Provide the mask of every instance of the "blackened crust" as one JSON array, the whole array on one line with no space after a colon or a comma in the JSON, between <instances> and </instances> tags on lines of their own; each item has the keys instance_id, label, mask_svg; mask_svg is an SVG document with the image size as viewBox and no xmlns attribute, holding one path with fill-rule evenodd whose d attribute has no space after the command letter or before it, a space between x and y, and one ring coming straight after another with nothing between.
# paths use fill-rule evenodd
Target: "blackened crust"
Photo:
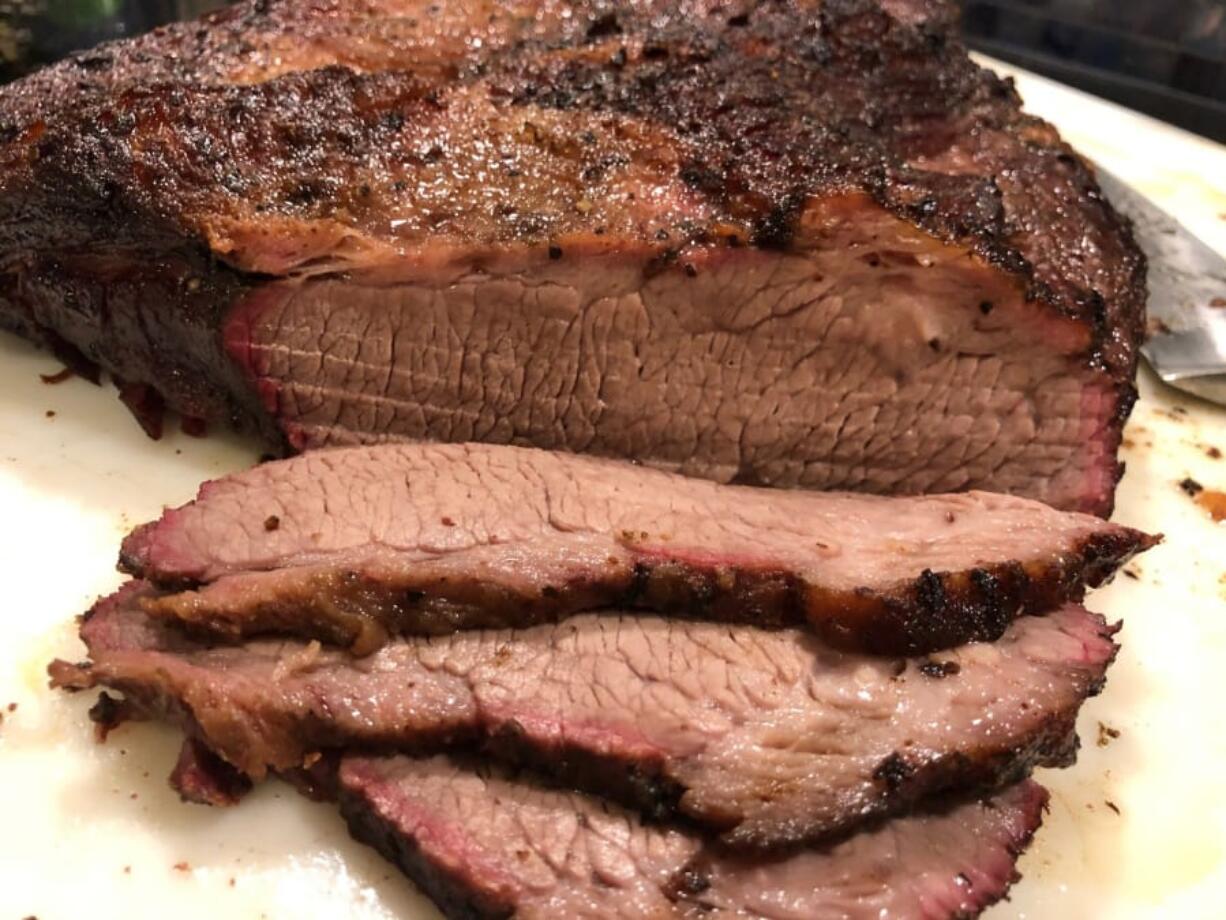
<instances>
[{"instance_id":1,"label":"blackened crust","mask_svg":"<svg viewBox=\"0 0 1226 920\"><path fill-rule=\"evenodd\" d=\"M1018 615L1043 613L1068 602L1081 601L1086 589L1104 585L1131 557L1156 545L1162 539L1127 529L1092 534L1074 550L1051 563L1023 563L1016 561L959 572L924 572L914 582L903 584L890 591L824 592L813 599L814 589L808 588L813 606L839 611L838 615L809 621L824 640L837 647L885 655L914 655L951 647L968 641L995 641Z\"/></svg>"}]
</instances>

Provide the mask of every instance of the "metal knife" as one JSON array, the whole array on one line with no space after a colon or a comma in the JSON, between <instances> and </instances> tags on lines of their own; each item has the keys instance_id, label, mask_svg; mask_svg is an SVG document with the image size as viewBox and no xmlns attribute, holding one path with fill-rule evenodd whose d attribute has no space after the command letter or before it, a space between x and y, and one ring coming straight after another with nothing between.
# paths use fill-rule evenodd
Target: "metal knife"
<instances>
[{"instance_id":1,"label":"metal knife","mask_svg":"<svg viewBox=\"0 0 1226 920\"><path fill-rule=\"evenodd\" d=\"M1119 211L1133 220L1137 241L1149 260L1149 313L1152 333L1141 351L1158 375L1170 386L1226 406L1226 258L1208 246L1158 206L1099 166L1096 171L1101 188Z\"/></svg>"}]
</instances>

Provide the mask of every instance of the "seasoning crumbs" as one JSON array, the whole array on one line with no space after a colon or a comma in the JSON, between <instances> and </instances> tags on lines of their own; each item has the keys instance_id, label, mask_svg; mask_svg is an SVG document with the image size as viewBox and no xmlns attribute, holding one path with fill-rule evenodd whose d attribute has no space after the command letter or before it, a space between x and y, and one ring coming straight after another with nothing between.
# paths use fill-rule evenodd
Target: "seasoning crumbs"
<instances>
[{"instance_id":1,"label":"seasoning crumbs","mask_svg":"<svg viewBox=\"0 0 1226 920\"><path fill-rule=\"evenodd\" d=\"M1179 486L1187 495L1194 497L1204 490L1204 487L1198 482L1190 477L1186 477L1179 482Z\"/></svg>"},{"instance_id":2,"label":"seasoning crumbs","mask_svg":"<svg viewBox=\"0 0 1226 920\"><path fill-rule=\"evenodd\" d=\"M1119 730L1100 722L1098 724L1097 745L1100 747L1105 747L1109 745L1111 741L1119 738L1121 734Z\"/></svg>"}]
</instances>

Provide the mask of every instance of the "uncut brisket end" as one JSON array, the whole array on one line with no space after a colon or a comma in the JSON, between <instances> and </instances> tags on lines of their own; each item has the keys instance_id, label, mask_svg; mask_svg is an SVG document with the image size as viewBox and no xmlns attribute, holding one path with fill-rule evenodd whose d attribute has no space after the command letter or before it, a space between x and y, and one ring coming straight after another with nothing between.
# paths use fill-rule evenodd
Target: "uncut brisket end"
<instances>
[{"instance_id":1,"label":"uncut brisket end","mask_svg":"<svg viewBox=\"0 0 1226 920\"><path fill-rule=\"evenodd\" d=\"M250 777L311 765L323 750L358 747L416 752L476 746L501 759L534 764L584 788L622 799L654 815L681 815L740 847L771 846L840 834L876 816L898 813L943 790L991 787L1014 781L1035 765L1067 765L1076 752L1075 718L1083 700L1098 690L1116 647L1102 618L1071 605L1042 618L1021 618L994 644L973 644L932 657L904 659L859 656L832 650L803 632L664 620L646 616L582 615L564 623L514 631L472 631L431 639L397 639L363 660L316 643L256 641L240 646L204 647L139 611L141 584L135 583L94 609L82 631L92 659L82 666L54 665L55 683L70 687L106 686L124 693L128 707L182 721L188 733Z\"/></svg>"},{"instance_id":2,"label":"uncut brisket end","mask_svg":"<svg viewBox=\"0 0 1226 920\"><path fill-rule=\"evenodd\" d=\"M1126 225L1102 198L1089 168L1046 124L1023 114L1012 86L971 63L956 35L953 2L901 0L768 3L667 0L438 4L417 0L315 4L252 0L206 18L84 53L0 90L0 324L64 351L74 350L189 415L254 427L283 449L390 439L508 442L623 457L716 480L874 492L944 492L978 488L1029 495L1060 507L1107 513L1119 473L1116 457L1144 321L1144 263Z\"/></svg>"},{"instance_id":3,"label":"uncut brisket end","mask_svg":"<svg viewBox=\"0 0 1226 920\"><path fill-rule=\"evenodd\" d=\"M340 770L341 808L355 837L375 847L419 885L448 917L590 918L691 918L731 916L919 920L972 917L1002 897L1017 877L1016 861L1039 826L1048 795L1037 783L1025 782L988 799L898 819L832 847L754 859L727 855L688 831L642 824L637 817L589 796L560 791L494 771L476 771L448 759L346 757Z\"/></svg>"},{"instance_id":4,"label":"uncut brisket end","mask_svg":"<svg viewBox=\"0 0 1226 920\"><path fill-rule=\"evenodd\" d=\"M124 543L120 564L131 573L171 586L203 585L149 599L146 611L231 641L258 634L294 634L370 652L393 634L440 634L463 628L529 626L590 608L629 607L757 626L805 625L841 648L908 655L999 636L1016 614L1046 612L1102 582L1152 538L1091 516L1053 510L1034 501L983 493L897 498L724 486L613 461L515 447L468 445L396 445L323 451L255 468L202 486L198 499L135 531Z\"/></svg>"}]
</instances>

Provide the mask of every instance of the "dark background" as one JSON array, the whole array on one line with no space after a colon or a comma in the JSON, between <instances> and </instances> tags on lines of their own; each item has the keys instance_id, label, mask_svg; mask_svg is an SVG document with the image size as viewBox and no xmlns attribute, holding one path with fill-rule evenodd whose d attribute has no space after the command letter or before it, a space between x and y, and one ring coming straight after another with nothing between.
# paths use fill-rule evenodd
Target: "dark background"
<instances>
[{"instance_id":1,"label":"dark background","mask_svg":"<svg viewBox=\"0 0 1226 920\"><path fill-rule=\"evenodd\" d=\"M1226 0L964 0L964 27L970 44L977 49L1226 143Z\"/></svg>"},{"instance_id":2,"label":"dark background","mask_svg":"<svg viewBox=\"0 0 1226 920\"><path fill-rule=\"evenodd\" d=\"M1226 0L964 0L964 26L970 44L978 49L1226 143ZM187 17L222 4L225 0L0 0L0 80L10 79L29 68L101 41L144 31L161 22Z\"/></svg>"}]
</instances>

